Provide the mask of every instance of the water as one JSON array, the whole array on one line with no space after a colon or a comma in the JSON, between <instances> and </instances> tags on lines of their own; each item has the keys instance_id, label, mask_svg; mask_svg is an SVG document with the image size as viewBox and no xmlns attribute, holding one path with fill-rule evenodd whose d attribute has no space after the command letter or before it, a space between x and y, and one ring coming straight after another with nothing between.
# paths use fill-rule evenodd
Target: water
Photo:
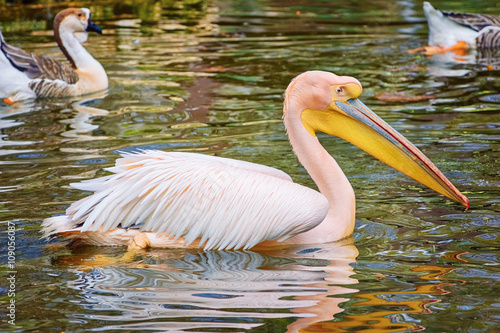
<instances>
[{"instance_id":1,"label":"water","mask_svg":"<svg viewBox=\"0 0 500 333\"><path fill-rule=\"evenodd\" d=\"M354 1L196 1L112 2L91 6L94 20L104 29L104 36L91 35L86 47L106 68L112 86L105 92L74 99L37 101L17 106L0 105L0 155L2 299L1 329L16 332L182 332L284 332L289 331L342 332L346 331L405 332L425 329L431 332L493 332L500 322L496 282L500 274L498 265L500 122L498 68L494 58L450 55L427 57L406 52L426 43L427 31L420 2ZM40 221L63 211L70 203L86 195L69 187L69 183L106 174L103 168L113 165L118 152L142 148L196 152L257 162L284 170L302 185L315 186L292 153L281 120L283 90L294 76L312 68L358 77L365 89L361 99L414 143L469 197L472 206L468 211L412 181L342 140L324 135L319 137L347 174L357 194L357 227L351 242L298 247L265 252L209 252L177 249L148 251L132 256L119 248L67 248L40 240ZM50 33L51 22L45 18L56 13L60 7L11 6L1 8L2 31L9 43L62 59ZM9 283L7 242L9 223L16 228L15 288L16 326L8 325ZM499 14L490 2L439 1L434 4L445 9Z\"/></svg>"}]
</instances>

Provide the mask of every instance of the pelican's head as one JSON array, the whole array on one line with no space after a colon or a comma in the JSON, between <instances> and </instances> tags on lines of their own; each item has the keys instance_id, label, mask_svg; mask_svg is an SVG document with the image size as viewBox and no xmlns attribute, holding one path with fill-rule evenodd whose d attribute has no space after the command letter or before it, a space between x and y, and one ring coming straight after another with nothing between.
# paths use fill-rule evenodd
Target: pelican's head
<instances>
[{"instance_id":1,"label":"pelican's head","mask_svg":"<svg viewBox=\"0 0 500 333\"><path fill-rule=\"evenodd\" d=\"M90 19L91 13L89 9L85 8L69 8L64 10L63 10L57 14L54 20L54 30L59 33L63 31L68 31L72 33L83 33L86 35L87 32L93 31L102 34L102 30Z\"/></svg>"},{"instance_id":2,"label":"pelican's head","mask_svg":"<svg viewBox=\"0 0 500 333\"><path fill-rule=\"evenodd\" d=\"M362 86L357 79L346 76L338 76L332 73L320 71L309 71L300 75L291 82L285 93L285 118L288 112L300 112L300 119L303 126L311 136L315 136L317 131L340 137L350 142L390 166L434 190L460 203L468 208L469 201L443 174L423 153L377 115L358 99L362 92Z\"/></svg>"}]
</instances>

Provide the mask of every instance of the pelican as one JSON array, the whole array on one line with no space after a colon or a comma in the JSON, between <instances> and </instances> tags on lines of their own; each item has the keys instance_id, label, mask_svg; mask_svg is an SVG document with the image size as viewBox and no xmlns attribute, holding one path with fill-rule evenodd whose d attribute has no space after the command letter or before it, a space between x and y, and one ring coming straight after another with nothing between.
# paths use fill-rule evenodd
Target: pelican
<instances>
[{"instance_id":1,"label":"pelican","mask_svg":"<svg viewBox=\"0 0 500 333\"><path fill-rule=\"evenodd\" d=\"M441 11L436 9L428 2L424 2L423 7L429 28L429 33L428 42L430 47L419 48L418 51L422 50L427 54L432 54L440 52L453 51L459 49L475 49L496 48L500 47L500 17L486 14L477 14L457 13Z\"/></svg>"},{"instance_id":2,"label":"pelican","mask_svg":"<svg viewBox=\"0 0 500 333\"><path fill-rule=\"evenodd\" d=\"M59 236L78 240L95 245L123 245L133 249L152 247L194 246L209 249L248 249L258 246L276 246L282 244L314 244L342 240L353 232L355 217L355 195L350 183L335 160L321 145L316 135L318 131L343 138L396 169L468 208L469 200L459 191L452 184L424 154L386 123L357 98L363 91L360 83L356 78L320 71L308 71L295 78L286 89L284 105L284 122L293 151L319 188L319 192L294 183L286 173L270 167L242 161L193 153L149 150L123 154L109 170L112 174L104 177L72 184L74 188L95 193L72 204L64 215L47 218L42 224L46 238Z\"/></svg>"},{"instance_id":3,"label":"pelican","mask_svg":"<svg viewBox=\"0 0 500 333\"><path fill-rule=\"evenodd\" d=\"M9 103L40 97L58 97L75 96L106 89L108 85L108 79L105 71L101 64L88 53L81 43L85 42L88 36L88 32L92 31L102 34L101 30L90 18L91 14L89 9L85 8L78 9L74 8L69 8L58 13L54 20L54 36L59 47L72 66L64 64L46 56L30 53L6 43L0 31L0 67L2 71L0 78L0 97L4 97L4 102Z\"/></svg>"}]
</instances>

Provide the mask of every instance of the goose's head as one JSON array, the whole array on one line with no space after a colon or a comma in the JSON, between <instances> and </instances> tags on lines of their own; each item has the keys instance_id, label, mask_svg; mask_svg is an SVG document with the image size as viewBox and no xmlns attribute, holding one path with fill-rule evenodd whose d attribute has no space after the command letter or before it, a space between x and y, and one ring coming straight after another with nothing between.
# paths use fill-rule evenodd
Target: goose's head
<instances>
[{"instance_id":1,"label":"goose's head","mask_svg":"<svg viewBox=\"0 0 500 333\"><path fill-rule=\"evenodd\" d=\"M87 32L93 31L102 34L102 30L90 19L91 13L89 9L85 8L69 8L62 11L57 14L54 20L54 29L57 35L66 32L72 33L82 42L86 40Z\"/></svg>"}]
</instances>

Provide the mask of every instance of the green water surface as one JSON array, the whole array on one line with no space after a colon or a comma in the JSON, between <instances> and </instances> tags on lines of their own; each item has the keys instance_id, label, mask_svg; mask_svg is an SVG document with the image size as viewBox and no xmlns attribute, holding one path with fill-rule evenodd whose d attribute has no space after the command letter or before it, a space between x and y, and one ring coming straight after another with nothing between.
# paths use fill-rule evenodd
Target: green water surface
<instances>
[{"instance_id":1,"label":"green water surface","mask_svg":"<svg viewBox=\"0 0 500 333\"><path fill-rule=\"evenodd\" d=\"M0 102L0 266L0 330L12 332L362 332L494 332L500 324L499 277L500 180L500 72L494 57L440 53L431 57L406 52L426 44L428 32L420 1L309 1L167 0L163 1L82 1L70 5L90 7L95 22L103 28L103 36L91 34L85 46L107 70L111 85L107 91L77 98L33 101L11 106ZM70 183L105 175L120 151L143 149L196 152L265 164L285 171L299 184L316 187L291 150L281 119L284 90L293 77L311 68L357 77L365 89L360 99L421 149L472 202L469 210L433 192L338 138L319 135L322 144L337 160L353 185L357 198L357 221L352 243L305 246L262 252L250 251L154 250L128 255L124 249L88 247L67 248L39 239L42 219L62 213L69 204L89 194L70 188ZM49 1L34 5L0 5L0 28L8 43L65 61L51 34L53 16L67 5ZM461 1L434 1L435 6L448 10L500 14L495 1ZM15 263L9 268L9 226L15 226ZM8 312L11 300L15 300L15 325L9 324ZM9 295L11 281L15 281L15 295Z\"/></svg>"}]
</instances>

